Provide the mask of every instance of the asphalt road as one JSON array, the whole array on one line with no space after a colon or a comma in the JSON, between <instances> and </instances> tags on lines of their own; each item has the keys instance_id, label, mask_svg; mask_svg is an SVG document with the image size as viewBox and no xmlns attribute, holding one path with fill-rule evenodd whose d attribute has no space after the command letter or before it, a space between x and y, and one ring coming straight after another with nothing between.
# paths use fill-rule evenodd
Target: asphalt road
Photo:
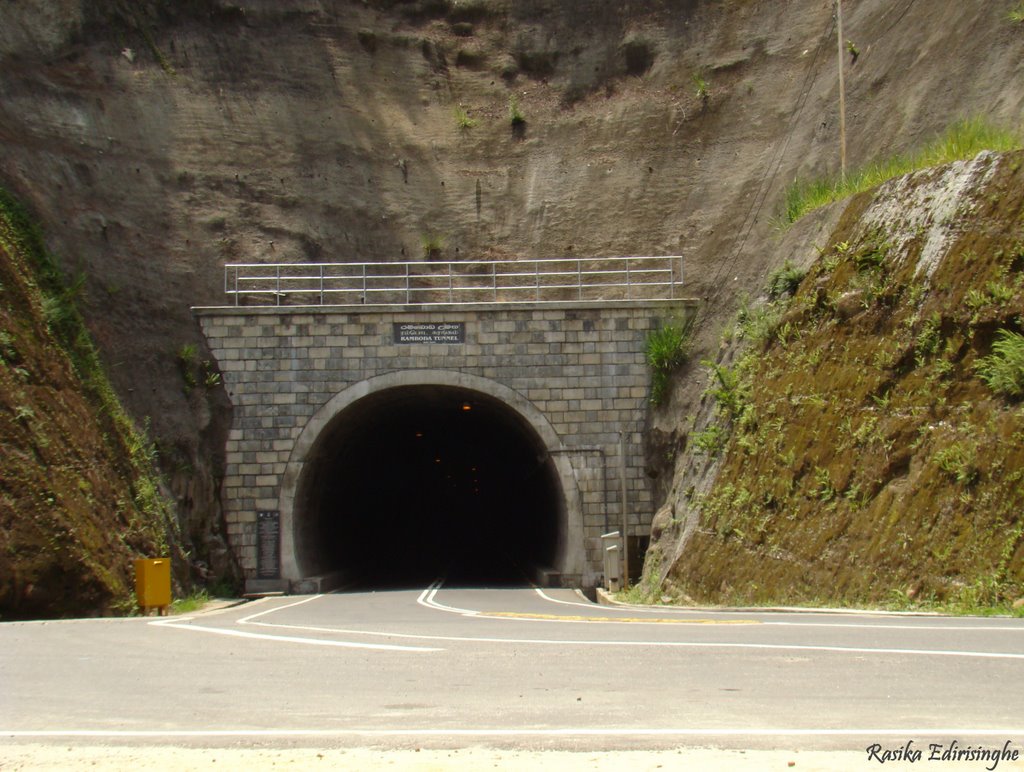
<instances>
[{"instance_id":1,"label":"asphalt road","mask_svg":"<svg viewBox=\"0 0 1024 772\"><path fill-rule=\"evenodd\" d=\"M189 617L0 624L0 740L62 743L74 739L195 745L237 742L276 744L311 742L329 747L464 747L472 745L542 749L647 749L676 747L862 749L875 741L884 748L937 743L1024 749L1024 620L844 613L794 613L624 608L592 605L572 591L525 588L465 589L437 585L409 590L272 598Z\"/></svg>"}]
</instances>

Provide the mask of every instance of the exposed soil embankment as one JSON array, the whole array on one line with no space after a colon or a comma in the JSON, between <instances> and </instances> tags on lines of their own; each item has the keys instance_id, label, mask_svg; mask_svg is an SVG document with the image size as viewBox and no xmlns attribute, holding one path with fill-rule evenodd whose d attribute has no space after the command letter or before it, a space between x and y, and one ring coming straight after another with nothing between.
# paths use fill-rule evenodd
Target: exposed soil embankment
<instances>
[{"instance_id":1,"label":"exposed soil embankment","mask_svg":"<svg viewBox=\"0 0 1024 772\"><path fill-rule=\"evenodd\" d=\"M827 242L805 245L795 259L812 264L792 298L749 310L739 321L716 363L705 363L712 375L704 407L715 414L708 423L694 422L677 465L677 482L655 522L655 541L647 565L647 590L655 595L709 602L941 603L964 608L1011 603L1024 595L1024 409L1019 394L993 387L989 374L996 340L1024 329L1024 154L985 154L971 161L919 172L851 199ZM793 286L800 275L787 268Z\"/></svg>"},{"instance_id":2,"label":"exposed soil embankment","mask_svg":"<svg viewBox=\"0 0 1024 772\"><path fill-rule=\"evenodd\" d=\"M99 369L71 301L38 236L19 207L0 190L0 450L0 619L124 612L134 609L133 558L176 554L178 537L170 514L157 491L143 438L132 429Z\"/></svg>"}]
</instances>

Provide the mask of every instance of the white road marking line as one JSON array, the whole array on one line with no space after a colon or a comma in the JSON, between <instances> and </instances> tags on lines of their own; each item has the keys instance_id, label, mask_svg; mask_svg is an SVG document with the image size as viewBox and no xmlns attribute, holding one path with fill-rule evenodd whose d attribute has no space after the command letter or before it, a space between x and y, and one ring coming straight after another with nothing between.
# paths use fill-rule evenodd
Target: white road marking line
<instances>
[{"instance_id":1,"label":"white road marking line","mask_svg":"<svg viewBox=\"0 0 1024 772\"><path fill-rule=\"evenodd\" d=\"M647 622L636 618L619 620L608 618L587 618L577 614L575 618L547 616L525 612L521 613L503 612L491 612L467 609L445 605L436 600L436 595L443 587L443 580L438 580L422 592L417 602L429 608L484 619L507 619L523 622L548 622L580 624L624 624L641 625L646 624L662 626L666 625L666 620L658 619ZM613 607L609 607L558 600L545 596L539 587L532 588L544 598L554 603L583 607L593 611L608 609L617 610ZM741 620L729 620L722 623L735 624ZM706 619L695 619L694 622L709 623ZM680 617L679 622L684 623L689 620Z\"/></svg>"},{"instance_id":2,"label":"white road marking line","mask_svg":"<svg viewBox=\"0 0 1024 772\"><path fill-rule=\"evenodd\" d=\"M994 627L976 625L958 626L954 624L948 625L910 625L865 623L861 624L822 622L799 622L750 620L758 626L774 626L896 630L951 631L1000 631L1024 633L1024 625L1017 627ZM568 624L594 624L588 620L547 618L493 614L485 612L446 606L437 602L431 602L441 587L432 585L424 594L430 593L430 597L423 605L433 608L487 619L498 618L524 622L542 622ZM558 599L547 595L542 588L533 587L534 592L544 600L556 604L582 607L594 611L607 611L623 613L633 611L643 611L647 613L656 613L662 609L646 609L642 608L606 606ZM636 619L628 619L621 622L611 619L599 619L598 624L621 624L642 625L647 623ZM691 609L663 609L668 614L697 614L699 610ZM664 626L664 622L652 620L651 625ZM681 617L681 621L685 621L685 617ZM707 621L703 617L699 621Z\"/></svg>"},{"instance_id":3,"label":"white road marking line","mask_svg":"<svg viewBox=\"0 0 1024 772\"><path fill-rule=\"evenodd\" d=\"M850 729L814 728L722 728L580 727L533 728L415 728L393 729L369 728L334 729L222 729L198 730L10 730L0 729L0 738L180 738L305 737L319 738L372 737L441 737L460 736L483 737L566 737L581 736L636 737L873 737L1012 737L1024 734L1024 727L1011 727L999 729L978 729L961 727L943 728L856 728Z\"/></svg>"},{"instance_id":4,"label":"white road marking line","mask_svg":"<svg viewBox=\"0 0 1024 772\"><path fill-rule=\"evenodd\" d=\"M471 636L447 636L363 630L256 622L257 625L275 628L347 635L377 636L400 639L425 641L567 646L678 648L710 648L851 653L866 654L890 654L916 656L940 656L997 659L1024 659L1024 653L980 652L949 650L853 647L818 645L723 642L667 641L620 641L565 639L538 639Z\"/></svg>"},{"instance_id":5,"label":"white road marking line","mask_svg":"<svg viewBox=\"0 0 1024 772\"><path fill-rule=\"evenodd\" d=\"M1024 633L1024 625L1012 626L959 625L955 621L947 625L930 624L926 625L869 623L784 621L768 621L758 620L760 624L773 626L812 627L865 629L922 630L951 631L995 631ZM534 591L546 601L557 604L575 606L604 611L655 613L672 614L698 614L720 613L710 609L706 610L687 608L657 607L656 608L607 606L559 599L547 595L542 588L534 587ZM770 612L730 612L739 615L747 615Z\"/></svg>"},{"instance_id":6,"label":"white road marking line","mask_svg":"<svg viewBox=\"0 0 1024 772\"><path fill-rule=\"evenodd\" d=\"M332 647L411 652L438 652L444 649L390 644L379 644L274 635L222 628L209 627L184 623L192 620L191 616L179 619L164 621L151 622L150 625L220 635L280 642L284 642Z\"/></svg>"},{"instance_id":7,"label":"white road marking line","mask_svg":"<svg viewBox=\"0 0 1024 772\"><path fill-rule=\"evenodd\" d=\"M304 598L298 601L275 607L238 619L237 624L247 624L251 620L261 616L308 603L323 597L322 593L310 597Z\"/></svg>"},{"instance_id":8,"label":"white road marking line","mask_svg":"<svg viewBox=\"0 0 1024 772\"><path fill-rule=\"evenodd\" d=\"M554 604L582 607L590 609L605 608L612 609L619 612L619 607L610 606L606 607L591 603L585 603L577 601L568 601L554 598L548 595L539 587L533 587L534 591L543 599ZM624 611L627 609L620 609Z\"/></svg>"},{"instance_id":9,"label":"white road marking line","mask_svg":"<svg viewBox=\"0 0 1024 772\"><path fill-rule=\"evenodd\" d=\"M621 641L534 639L469 636L444 636L358 630L252 621L268 614L314 601L324 596L317 595L247 616L238 622L279 629L298 630L339 635L355 635L446 642L468 642L568 646L604 646L670 648L706 648L799 651L869 654L889 654L915 656L938 656L995 659L1024 659L1024 653L989 652L896 648L878 648L843 646L725 642L665 641ZM180 624L192 618L185 619L157 621L150 624L222 634L319 645L390 650L433 651L442 650L420 647L405 647L387 644L366 644L353 642L268 635L225 629ZM435 580L417 597L417 603L426 607L467 616L482 618L481 612L444 605L434 599L443 585L443 580ZM575 621L571 620L543 620L512 618L516 621Z\"/></svg>"},{"instance_id":10,"label":"white road marking line","mask_svg":"<svg viewBox=\"0 0 1024 772\"><path fill-rule=\"evenodd\" d=\"M478 616L480 612L473 610L448 606L435 600L437 594L443 585L444 580L435 580L421 594L416 602L428 608L459 614L465 616Z\"/></svg>"}]
</instances>

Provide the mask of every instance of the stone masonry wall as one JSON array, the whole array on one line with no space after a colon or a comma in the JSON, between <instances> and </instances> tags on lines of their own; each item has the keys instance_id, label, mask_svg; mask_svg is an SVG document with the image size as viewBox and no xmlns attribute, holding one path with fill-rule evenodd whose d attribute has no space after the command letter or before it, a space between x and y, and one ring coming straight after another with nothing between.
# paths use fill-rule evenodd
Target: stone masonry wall
<instances>
[{"instance_id":1,"label":"stone masonry wall","mask_svg":"<svg viewBox=\"0 0 1024 772\"><path fill-rule=\"evenodd\" d=\"M234 408L222 494L229 538L249 579L255 577L257 561L256 511L278 509L282 477L298 438L308 420L337 393L364 380L390 372L421 369L457 371L496 381L518 392L544 415L557 433L563 447L548 450L570 456L582 511L568 516L582 518L587 568L584 577L564 577L571 583L595 584L602 572L601 532L621 524L618 450L620 429L626 433L627 502L634 534L647 535L653 514L652 492L643 470L642 434L651 378L643 355L646 336L664 320L686 312L680 300L642 303L454 306L416 310L371 306L334 308L238 307L194 310L219 366ZM396 343L394 323L464 322L464 343Z\"/></svg>"}]
</instances>

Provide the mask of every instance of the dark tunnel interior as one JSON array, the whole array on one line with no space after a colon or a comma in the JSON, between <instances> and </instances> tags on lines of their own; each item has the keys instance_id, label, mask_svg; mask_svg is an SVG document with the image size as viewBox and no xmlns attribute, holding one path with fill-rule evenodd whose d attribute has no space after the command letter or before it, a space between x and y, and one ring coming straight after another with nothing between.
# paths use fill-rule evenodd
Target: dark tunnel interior
<instances>
[{"instance_id":1,"label":"dark tunnel interior","mask_svg":"<svg viewBox=\"0 0 1024 772\"><path fill-rule=\"evenodd\" d=\"M323 431L307 461L296 497L295 536L299 569L306 576L341 571L347 586L366 589L424 585L443 576L448 583L488 586L522 582L536 566L552 566L556 558L564 503L558 476L541 440L523 418L499 400L475 391L447 386L407 386L380 391L351 404Z\"/></svg>"}]
</instances>

